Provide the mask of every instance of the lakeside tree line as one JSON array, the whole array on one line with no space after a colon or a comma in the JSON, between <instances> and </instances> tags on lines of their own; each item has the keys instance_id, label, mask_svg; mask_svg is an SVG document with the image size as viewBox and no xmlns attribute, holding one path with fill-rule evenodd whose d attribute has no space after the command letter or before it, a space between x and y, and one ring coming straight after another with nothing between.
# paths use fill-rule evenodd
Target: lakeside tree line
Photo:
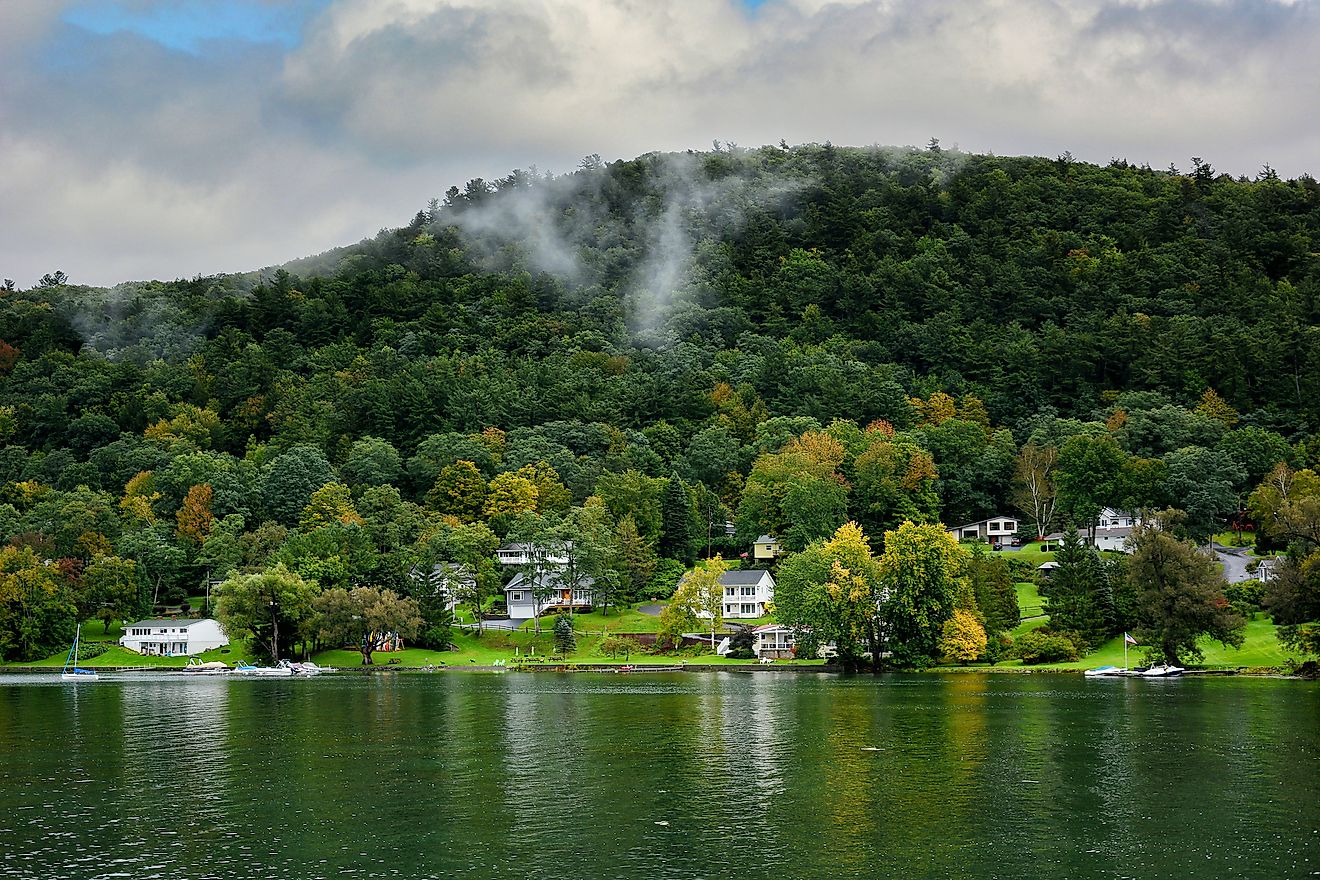
<instances>
[{"instance_id":1,"label":"lakeside tree line","mask_svg":"<svg viewBox=\"0 0 1320 880\"><path fill-rule=\"evenodd\" d=\"M605 594L618 601L668 593L695 557L737 551L766 531L806 559L821 542L845 540L884 557L886 534L931 523L959 524L1019 509L1037 533L1092 522L1102 506L1179 511L1175 533L1201 543L1244 508L1271 547L1292 546L1286 598L1253 596L1302 635L1320 615L1320 565L1310 507L1320 508L1320 333L1317 322L1320 187L1310 177L1230 179L1197 158L1189 171L967 155L933 146L926 150L840 149L829 145L652 156L606 164L590 156L575 173L556 178L523 172L450 190L398 230L270 273L85 288L54 272L28 291L7 282L0 294L0 649L5 658L43 656L68 641L73 620L139 613L199 591L207 579L284 569L323 591L371 587L424 603L430 589L412 573L451 561L471 572L476 602L499 588L493 550L507 539L574 539ZM959 609L994 616L972 583L972 598L940 598L940 629Z\"/></svg>"}]
</instances>

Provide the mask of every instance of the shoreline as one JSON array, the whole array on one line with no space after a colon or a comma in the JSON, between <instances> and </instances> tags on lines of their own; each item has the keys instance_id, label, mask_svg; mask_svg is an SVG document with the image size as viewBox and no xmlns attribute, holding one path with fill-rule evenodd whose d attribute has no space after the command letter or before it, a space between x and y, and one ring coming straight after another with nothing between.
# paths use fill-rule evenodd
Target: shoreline
<instances>
[{"instance_id":1,"label":"shoreline","mask_svg":"<svg viewBox=\"0 0 1320 880\"><path fill-rule=\"evenodd\" d=\"M579 663L561 662L543 664L410 666L382 664L363 666L324 667L327 673L341 675L357 673L364 675L391 673L425 674L463 672L502 673L508 672L559 673L669 674L684 672L720 672L791 674L811 673L841 676L879 676L893 674L948 675L984 674L1013 675L1046 674L1050 675L1083 674L1084 668L1036 667L939 667L921 670L885 670L878 672L863 670L847 673L835 666L744 663L712 663L692 662L676 664ZM1307 680L1302 676L1291 674L1277 668L1189 668L1180 677L1250 677ZM183 666L152 666L93 666L99 672L129 675L133 673L164 673L171 676L210 679L223 676L188 673ZM5 674L60 674L61 667L25 665L2 665L0 669L0 681ZM303 678L316 676L293 676Z\"/></svg>"}]
</instances>

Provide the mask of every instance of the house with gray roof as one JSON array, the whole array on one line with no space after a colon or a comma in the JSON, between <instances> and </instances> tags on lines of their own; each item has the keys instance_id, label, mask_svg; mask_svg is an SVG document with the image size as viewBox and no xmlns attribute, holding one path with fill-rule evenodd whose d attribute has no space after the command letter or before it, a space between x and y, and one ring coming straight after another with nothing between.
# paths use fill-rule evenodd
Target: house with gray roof
<instances>
[{"instance_id":1,"label":"house with gray roof","mask_svg":"<svg viewBox=\"0 0 1320 880\"><path fill-rule=\"evenodd\" d=\"M727 619L753 619L765 616L767 612L767 607L773 600L775 582L770 573L762 569L726 571L718 580L723 589L723 616Z\"/></svg>"}]
</instances>

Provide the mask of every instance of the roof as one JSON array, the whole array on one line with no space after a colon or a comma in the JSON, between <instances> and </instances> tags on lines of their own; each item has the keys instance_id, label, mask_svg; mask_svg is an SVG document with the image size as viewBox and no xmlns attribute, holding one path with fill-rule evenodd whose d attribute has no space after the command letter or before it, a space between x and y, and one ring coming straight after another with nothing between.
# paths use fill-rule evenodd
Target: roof
<instances>
[{"instance_id":1,"label":"roof","mask_svg":"<svg viewBox=\"0 0 1320 880\"><path fill-rule=\"evenodd\" d=\"M1019 520L1019 517L1007 515L996 515L988 518L960 525L945 527L950 531L959 530L987 524L992 521L1010 520L1015 522Z\"/></svg>"},{"instance_id":2,"label":"roof","mask_svg":"<svg viewBox=\"0 0 1320 880\"><path fill-rule=\"evenodd\" d=\"M537 575L537 580L542 588L550 590L567 589L567 585L562 585L562 572L552 571ZM504 588L505 593L511 590L529 590L533 588L523 572L518 572ZM586 575L580 575L577 583L572 589L585 590L591 589L594 583L594 579Z\"/></svg>"},{"instance_id":3,"label":"roof","mask_svg":"<svg viewBox=\"0 0 1320 880\"><path fill-rule=\"evenodd\" d=\"M764 534L756 539L755 543L778 543L777 539L767 534Z\"/></svg>"},{"instance_id":4,"label":"roof","mask_svg":"<svg viewBox=\"0 0 1320 880\"><path fill-rule=\"evenodd\" d=\"M1054 560L1047 560L1037 567L1040 570L1051 570L1059 568L1061 564Z\"/></svg>"},{"instance_id":5,"label":"roof","mask_svg":"<svg viewBox=\"0 0 1320 880\"><path fill-rule=\"evenodd\" d=\"M153 627L187 627L204 621L201 619L150 619L136 622L128 625L133 628L144 627L148 628Z\"/></svg>"},{"instance_id":6,"label":"roof","mask_svg":"<svg viewBox=\"0 0 1320 880\"><path fill-rule=\"evenodd\" d=\"M758 584L769 572L763 569L749 569L742 570L727 571L720 576L719 583L724 586L749 586Z\"/></svg>"},{"instance_id":7,"label":"roof","mask_svg":"<svg viewBox=\"0 0 1320 880\"><path fill-rule=\"evenodd\" d=\"M771 623L758 626L752 629L754 633L762 633L776 631L792 631L794 627L779 623Z\"/></svg>"},{"instance_id":8,"label":"roof","mask_svg":"<svg viewBox=\"0 0 1320 880\"><path fill-rule=\"evenodd\" d=\"M1136 530L1132 527L1111 527L1105 528L1101 527L1097 527L1095 531L1096 538L1128 537Z\"/></svg>"}]
</instances>

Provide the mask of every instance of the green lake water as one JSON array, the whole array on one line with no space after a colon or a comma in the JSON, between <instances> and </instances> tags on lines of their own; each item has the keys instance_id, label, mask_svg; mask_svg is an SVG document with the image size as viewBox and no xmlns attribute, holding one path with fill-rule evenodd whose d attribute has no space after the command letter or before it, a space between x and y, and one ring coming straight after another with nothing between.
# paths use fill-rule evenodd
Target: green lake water
<instances>
[{"instance_id":1,"label":"green lake water","mask_svg":"<svg viewBox=\"0 0 1320 880\"><path fill-rule=\"evenodd\" d=\"M948 675L839 678L830 675L722 672L659 674L342 674L306 680L237 680L126 673L93 683L64 684L54 675L0 675L0 877L33 878L633 878L1294 878L1320 876L1320 686L1285 680L1086 681L1079 675Z\"/></svg>"}]
</instances>

